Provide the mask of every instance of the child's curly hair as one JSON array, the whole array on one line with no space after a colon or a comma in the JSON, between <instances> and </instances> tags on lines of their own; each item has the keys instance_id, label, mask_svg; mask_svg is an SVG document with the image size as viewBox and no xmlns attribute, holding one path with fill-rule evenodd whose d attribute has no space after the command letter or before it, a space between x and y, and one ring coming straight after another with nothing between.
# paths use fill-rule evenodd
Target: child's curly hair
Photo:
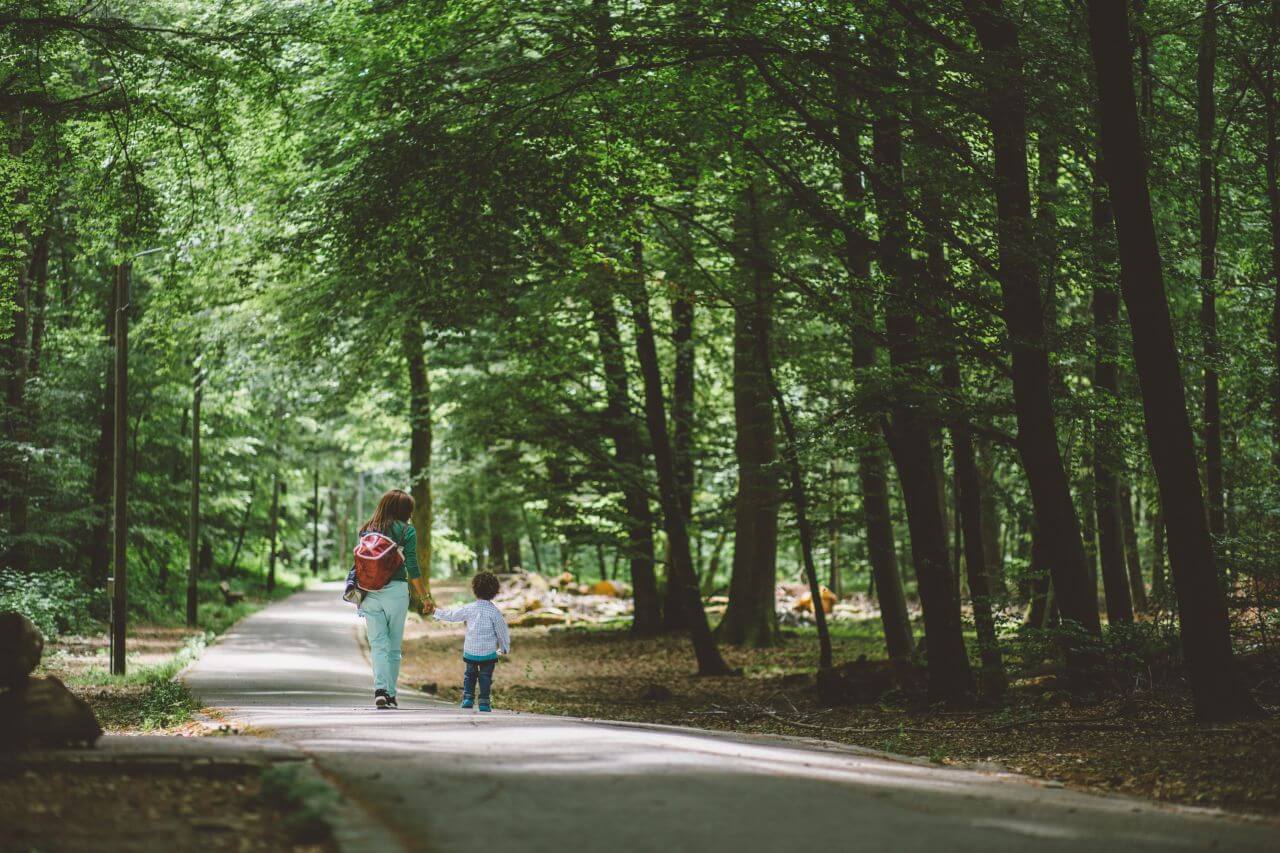
<instances>
[{"instance_id":1,"label":"child's curly hair","mask_svg":"<svg viewBox=\"0 0 1280 853\"><path fill-rule=\"evenodd\" d=\"M492 573L488 571L481 571L474 576L470 586L476 598L484 600L492 600L498 593L500 586L498 578Z\"/></svg>"}]
</instances>

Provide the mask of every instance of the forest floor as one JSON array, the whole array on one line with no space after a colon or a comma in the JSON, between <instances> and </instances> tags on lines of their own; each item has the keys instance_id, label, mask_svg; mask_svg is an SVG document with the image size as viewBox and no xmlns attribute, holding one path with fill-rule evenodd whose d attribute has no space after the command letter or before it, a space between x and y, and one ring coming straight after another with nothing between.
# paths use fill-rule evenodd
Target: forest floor
<instances>
[{"instance_id":1,"label":"forest floor","mask_svg":"<svg viewBox=\"0 0 1280 853\"><path fill-rule=\"evenodd\" d=\"M496 707L531 712L821 738L954 765L997 766L1083 790L1115 792L1158 800L1269 815L1280 814L1280 719L1210 727L1193 725L1185 686L1177 682L1085 698L1068 692L1052 674L1015 680L1004 705L957 713L886 697L877 704L832 708L820 704L815 691L816 641L812 628L785 630L779 647L761 650L721 647L729 665L743 670L742 678L695 678L687 639L680 636L633 640L623 628L557 627L513 628L513 654L499 665L493 682ZM461 627L413 619L407 630L402 683L452 700L461 696ZM879 626L873 622L836 623L832 639L836 662L883 656ZM1276 661L1252 661L1260 698L1272 708L1280 704ZM437 598L446 603L455 590L436 583Z\"/></svg>"},{"instance_id":2,"label":"forest floor","mask_svg":"<svg viewBox=\"0 0 1280 853\"><path fill-rule=\"evenodd\" d=\"M297 808L269 777L256 769L158 770L154 767L121 768L113 764L86 764L34 769L0 764L0 822L7 851L76 851L88 849L156 850L294 851L298 853L323 853L337 849L332 841L296 822Z\"/></svg>"}]
</instances>

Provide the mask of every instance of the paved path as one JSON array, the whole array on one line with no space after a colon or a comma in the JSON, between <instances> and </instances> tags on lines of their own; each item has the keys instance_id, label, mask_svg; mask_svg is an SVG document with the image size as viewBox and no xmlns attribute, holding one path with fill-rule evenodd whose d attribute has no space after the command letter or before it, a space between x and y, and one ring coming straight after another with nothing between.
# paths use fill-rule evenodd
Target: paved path
<instances>
[{"instance_id":1,"label":"paved path","mask_svg":"<svg viewBox=\"0 0 1280 853\"><path fill-rule=\"evenodd\" d=\"M1023 778L942 768L886 758L831 744L501 712L483 716L402 691L400 712L371 709L371 678L358 638L363 625L333 587L298 594L250 617L211 647L185 677L206 705L226 707L233 716L303 749L350 794L386 823L412 849L510 851L725 851L788 850L930 851L1085 850L1103 845L1116 850L1280 850L1280 831L1273 826L1046 787Z\"/></svg>"}]
</instances>

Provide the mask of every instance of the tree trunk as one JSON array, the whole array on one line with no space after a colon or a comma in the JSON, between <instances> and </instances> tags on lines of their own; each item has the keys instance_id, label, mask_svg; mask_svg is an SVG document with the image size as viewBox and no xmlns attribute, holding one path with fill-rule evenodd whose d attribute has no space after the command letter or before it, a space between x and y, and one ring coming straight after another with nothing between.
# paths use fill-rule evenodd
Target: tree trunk
<instances>
[{"instance_id":1,"label":"tree trunk","mask_svg":"<svg viewBox=\"0 0 1280 853\"><path fill-rule=\"evenodd\" d=\"M1031 543L1030 568L1030 593L1028 597L1028 605L1023 624L1027 627L1041 629L1047 627L1052 595L1052 583L1045 564L1044 547L1041 539L1033 531Z\"/></svg>"},{"instance_id":2,"label":"tree trunk","mask_svg":"<svg viewBox=\"0 0 1280 853\"><path fill-rule=\"evenodd\" d=\"M1117 329L1119 321L1119 296L1110 279L1114 261L1113 225L1111 207L1103 188L1095 181L1091 200L1095 266L1092 300L1095 346L1094 385L1100 398L1095 418L1093 455L1095 499L1099 551L1108 622L1112 624L1133 622L1133 608L1125 566L1117 473L1123 464L1121 436L1113 413L1118 406Z\"/></svg>"},{"instance_id":3,"label":"tree trunk","mask_svg":"<svg viewBox=\"0 0 1280 853\"><path fill-rule=\"evenodd\" d=\"M45 333L48 296L47 291L49 263L49 234L47 229L37 241L33 260L31 322L30 346L27 370L28 379L34 379L39 375L42 365L43 347Z\"/></svg>"},{"instance_id":4,"label":"tree trunk","mask_svg":"<svg viewBox=\"0 0 1280 853\"><path fill-rule=\"evenodd\" d=\"M527 512L523 504L520 505L521 517L525 528L526 534L530 542L530 546L536 573L543 574L543 568L539 544L539 539L534 528L529 520ZM633 578L632 582L633 588L636 586ZM656 590L652 593L656 598Z\"/></svg>"},{"instance_id":5,"label":"tree trunk","mask_svg":"<svg viewBox=\"0 0 1280 853\"><path fill-rule=\"evenodd\" d=\"M1270 33L1271 55L1268 64L1266 83L1262 88L1265 128L1265 180L1268 203L1268 217L1270 236L1270 257L1272 265L1273 297L1270 333L1273 347L1271 408L1273 437L1272 459L1276 467L1280 469L1280 102L1277 97L1276 69L1274 58L1275 43L1280 39L1280 0L1273 0L1271 7Z\"/></svg>"},{"instance_id":6,"label":"tree trunk","mask_svg":"<svg viewBox=\"0 0 1280 853\"><path fill-rule=\"evenodd\" d=\"M1158 608L1162 608L1167 599L1165 559L1165 531L1163 513L1157 509L1152 516L1152 596Z\"/></svg>"},{"instance_id":7,"label":"tree trunk","mask_svg":"<svg viewBox=\"0 0 1280 853\"><path fill-rule=\"evenodd\" d=\"M1197 109L1199 176L1200 278L1201 301L1200 320L1204 360L1203 417L1205 468L1210 533L1217 541L1225 534L1225 518L1219 368L1219 353L1216 306L1217 207L1215 200L1215 106L1214 83L1216 56L1216 12L1221 0L1204 0L1197 74Z\"/></svg>"},{"instance_id":8,"label":"tree trunk","mask_svg":"<svg viewBox=\"0 0 1280 853\"><path fill-rule=\"evenodd\" d=\"M993 598L1001 599L1008 595L1005 571L1000 516L996 496L996 477L989 443L978 438L975 442L976 457L978 468L980 502L986 565L988 569Z\"/></svg>"},{"instance_id":9,"label":"tree trunk","mask_svg":"<svg viewBox=\"0 0 1280 853\"><path fill-rule=\"evenodd\" d=\"M634 600L633 633L639 636L652 636L662 629L660 598L657 584L653 535L653 518L643 472L644 464L637 422L631 408L628 373L612 296L613 276L602 276L592 295L593 313L606 387L606 426L612 438L627 518L627 546Z\"/></svg>"},{"instance_id":10,"label":"tree trunk","mask_svg":"<svg viewBox=\"0 0 1280 853\"><path fill-rule=\"evenodd\" d=\"M249 484L248 494L245 509L238 530L236 542L224 579L228 579L234 575L238 566L238 559L241 552L252 510L255 485L252 479Z\"/></svg>"},{"instance_id":11,"label":"tree trunk","mask_svg":"<svg viewBox=\"0 0 1280 853\"><path fill-rule=\"evenodd\" d=\"M690 545L680 506L674 459L668 434L665 403L660 369L644 274L642 248L637 244L633 249L634 277L628 290L636 333L636 350L644 386L645 414L658 477L660 499L665 526L672 553L673 578L685 591L685 603L690 619L690 635L700 675L726 675L732 673L721 655L707 621L692 564Z\"/></svg>"},{"instance_id":12,"label":"tree trunk","mask_svg":"<svg viewBox=\"0 0 1280 853\"><path fill-rule=\"evenodd\" d=\"M835 460L830 460L828 467L830 478L830 514L828 522L828 545L829 549L828 586L838 599L844 596L840 557L839 491L837 466Z\"/></svg>"},{"instance_id":13,"label":"tree trunk","mask_svg":"<svg viewBox=\"0 0 1280 853\"><path fill-rule=\"evenodd\" d=\"M505 573L507 569L507 562L505 548L505 541L498 526L494 524L492 515L490 515L490 527L487 570L496 573Z\"/></svg>"},{"instance_id":14,"label":"tree trunk","mask_svg":"<svg viewBox=\"0 0 1280 853\"><path fill-rule=\"evenodd\" d=\"M819 671L828 670L833 666L832 646L825 613L825 604L813 557L813 535L807 512L807 500L802 470L798 455L796 435L785 400L777 386L770 369L769 381L786 440L785 458L790 478L792 503L795 509L805 575L807 580L814 609L816 630L819 642Z\"/></svg>"},{"instance_id":15,"label":"tree trunk","mask_svg":"<svg viewBox=\"0 0 1280 853\"><path fill-rule=\"evenodd\" d=\"M771 264L758 191L752 181L744 189L735 227L741 255L737 263L743 279L735 297L733 343L733 392L736 433L735 445L738 473L733 563L728 606L717 633L724 642L760 648L774 645L779 637L776 613L777 527L780 497L777 480L774 417L768 380L773 294Z\"/></svg>"},{"instance_id":16,"label":"tree trunk","mask_svg":"<svg viewBox=\"0 0 1280 853\"><path fill-rule=\"evenodd\" d=\"M1142 393L1145 425L1168 535L1174 587L1179 607L1183 653L1188 668L1197 716L1207 720L1225 720L1256 716L1260 711L1237 672L1232 652L1225 598L1216 566L1198 474L1193 437L1162 274L1134 96L1127 4L1089 0L1090 41L1099 87L1103 163L1115 212L1121 270L1121 284L1132 330L1134 359Z\"/></svg>"},{"instance_id":17,"label":"tree trunk","mask_svg":"<svg viewBox=\"0 0 1280 853\"><path fill-rule=\"evenodd\" d=\"M1079 521L1072 501L1070 483L1059 448L1052 399L1052 377L1047 353L1040 277L1037 266L1031 217L1026 140L1026 87L1017 31L1001 0L966 0L965 4L981 42L987 74L987 116L994 144L998 252L1004 317L1009 333L1017 426L1017 444L1029 484L1038 534L1042 539L1056 599L1063 617L1079 624L1084 631L1095 636L1101 632L1096 592L1087 564ZM1068 647L1068 665L1077 672L1090 662Z\"/></svg>"},{"instance_id":18,"label":"tree trunk","mask_svg":"<svg viewBox=\"0 0 1280 853\"><path fill-rule=\"evenodd\" d=\"M314 464L313 473L312 529L311 570L314 577L319 575L320 560L319 555L319 523L321 510L320 505L320 492L319 488L320 476L319 465L318 461Z\"/></svg>"},{"instance_id":19,"label":"tree trunk","mask_svg":"<svg viewBox=\"0 0 1280 853\"><path fill-rule=\"evenodd\" d=\"M269 594L274 591L276 580L276 565L278 550L278 539L280 500L282 484L278 472L273 477L272 500L270 518L270 547L268 573L266 583L266 590Z\"/></svg>"},{"instance_id":20,"label":"tree trunk","mask_svg":"<svg viewBox=\"0 0 1280 853\"><path fill-rule=\"evenodd\" d=\"M1128 578L1133 604L1136 610L1144 612L1147 608L1147 599L1140 559L1140 555L1133 510L1131 493L1128 485L1120 487L1119 498L1120 517L1123 535Z\"/></svg>"},{"instance_id":21,"label":"tree trunk","mask_svg":"<svg viewBox=\"0 0 1280 853\"><path fill-rule=\"evenodd\" d=\"M673 296L671 304L675 358L672 391L672 440L681 505L687 527L691 526L694 483L693 442L695 374L694 327L694 304L689 294L681 292ZM682 607L679 585L668 582L663 608L664 626L667 630L682 630L688 628L688 619Z\"/></svg>"},{"instance_id":22,"label":"tree trunk","mask_svg":"<svg viewBox=\"0 0 1280 853\"><path fill-rule=\"evenodd\" d=\"M47 275L49 252L47 229L33 242L31 259L21 269L13 296L13 327L10 340L5 419L8 438L18 445L26 441L31 425L26 402L26 388L29 377L31 312L29 303L32 292ZM0 474L0 502L7 506L10 547L5 556L5 565L19 571L26 570L30 561L29 545L26 540L28 529L28 490L26 466L17 453L5 454L4 469Z\"/></svg>"},{"instance_id":23,"label":"tree trunk","mask_svg":"<svg viewBox=\"0 0 1280 853\"><path fill-rule=\"evenodd\" d=\"M433 496L431 482L432 427L430 385L422 325L420 319L412 318L407 323L404 331L403 344L409 384L409 477L410 493L414 503L412 522L415 530L416 556L424 586L429 594L433 553L432 532L434 520Z\"/></svg>"},{"instance_id":24,"label":"tree trunk","mask_svg":"<svg viewBox=\"0 0 1280 853\"><path fill-rule=\"evenodd\" d=\"M891 421L886 432L906 505L911 548L924 617L928 648L929 694L936 700L959 702L973 691L973 678L963 640L960 609L951 572L947 536L937 492L940 473L936 468L931 438L932 426L913 400L899 392L890 405ZM913 307L920 302L909 265L906 208L901 188L903 164L900 121L894 116L877 116L873 126L873 158L879 178L875 195L882 266L888 277L890 290L885 321L890 362L907 387L916 389L928 384L927 367L918 347L919 333Z\"/></svg>"},{"instance_id":25,"label":"tree trunk","mask_svg":"<svg viewBox=\"0 0 1280 853\"><path fill-rule=\"evenodd\" d=\"M895 550L884 449L879 436L873 433L864 436L857 450L859 485L868 561L876 588L887 652L890 658L910 656L914 650L914 641ZM855 382L864 381L877 362L875 314L868 291L871 285L871 258L864 244L850 239L845 247L856 330L852 337L852 365ZM862 228L866 225L867 207L863 173L847 158L840 159L842 195L853 213L855 227ZM838 133L846 146L857 151L860 129L850 115L852 103L847 81L837 75L837 84L843 108L837 115Z\"/></svg>"}]
</instances>

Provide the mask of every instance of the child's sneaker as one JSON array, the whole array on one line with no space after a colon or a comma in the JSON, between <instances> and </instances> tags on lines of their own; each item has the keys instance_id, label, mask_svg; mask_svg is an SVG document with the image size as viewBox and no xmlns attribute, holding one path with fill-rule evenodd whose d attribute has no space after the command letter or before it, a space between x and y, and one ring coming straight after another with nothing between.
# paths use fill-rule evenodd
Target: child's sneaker
<instances>
[{"instance_id":1,"label":"child's sneaker","mask_svg":"<svg viewBox=\"0 0 1280 853\"><path fill-rule=\"evenodd\" d=\"M479 712L490 712L492 709L490 705L486 703L481 703L478 707Z\"/></svg>"},{"instance_id":2,"label":"child's sneaker","mask_svg":"<svg viewBox=\"0 0 1280 853\"><path fill-rule=\"evenodd\" d=\"M460 705L460 708L465 709L470 709L474 707L474 701L472 697L464 697Z\"/></svg>"}]
</instances>

